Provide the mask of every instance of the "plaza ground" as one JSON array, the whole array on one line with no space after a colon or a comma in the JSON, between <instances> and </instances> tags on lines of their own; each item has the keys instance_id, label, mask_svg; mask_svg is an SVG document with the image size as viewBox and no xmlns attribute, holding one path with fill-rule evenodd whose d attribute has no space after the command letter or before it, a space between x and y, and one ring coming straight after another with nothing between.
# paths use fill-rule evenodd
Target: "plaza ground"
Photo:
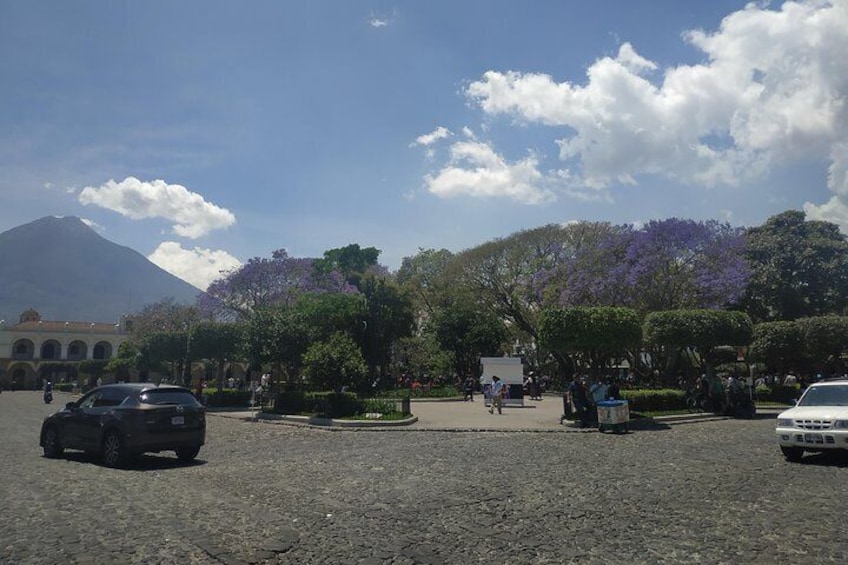
<instances>
[{"instance_id":1,"label":"plaza ground","mask_svg":"<svg viewBox=\"0 0 848 565\"><path fill-rule=\"evenodd\" d=\"M848 501L844 486L848 473L845 458L813 454L797 465L783 461L773 437L774 419L708 421L678 426L658 426L624 435L589 433L530 433L505 429L482 432L412 428L408 431L323 430L209 415L208 441L195 464L180 465L171 454L147 455L128 471L105 468L86 455L71 453L59 460L43 459L37 440L41 419L69 399L59 393L53 406L45 406L37 392L0 393L0 426L4 455L0 460L0 563L599 563L844 563L848 555L848 535L841 527ZM476 403L453 406L476 418L484 409ZM515 417L508 410L500 422Z\"/></svg>"}]
</instances>

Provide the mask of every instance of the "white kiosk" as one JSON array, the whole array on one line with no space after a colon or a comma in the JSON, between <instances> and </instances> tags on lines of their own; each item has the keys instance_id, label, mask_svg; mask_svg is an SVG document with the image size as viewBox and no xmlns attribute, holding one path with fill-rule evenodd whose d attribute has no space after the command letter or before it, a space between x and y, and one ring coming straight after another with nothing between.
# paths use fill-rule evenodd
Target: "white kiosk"
<instances>
[{"instance_id":1,"label":"white kiosk","mask_svg":"<svg viewBox=\"0 0 848 565\"><path fill-rule=\"evenodd\" d=\"M493 376L498 376L508 388L508 393L504 399L504 406L524 406L523 391L523 382L524 372L521 357L483 357L480 359L481 367L482 382L486 385L491 385ZM486 405L490 404L490 400L487 396L486 401Z\"/></svg>"}]
</instances>

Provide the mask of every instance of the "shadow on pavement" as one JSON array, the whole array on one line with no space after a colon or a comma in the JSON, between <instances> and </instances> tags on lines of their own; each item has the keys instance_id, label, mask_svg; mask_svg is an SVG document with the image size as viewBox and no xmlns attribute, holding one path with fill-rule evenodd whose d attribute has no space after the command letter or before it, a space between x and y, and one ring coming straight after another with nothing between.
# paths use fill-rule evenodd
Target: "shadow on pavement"
<instances>
[{"instance_id":1,"label":"shadow on pavement","mask_svg":"<svg viewBox=\"0 0 848 565\"><path fill-rule=\"evenodd\" d=\"M159 471L171 469L177 469L205 465L206 461L202 459L197 459L187 462L183 462L172 455L144 454L135 458L125 467L118 470L135 471ZM96 465L106 468L102 463L98 455L81 452L67 452L60 458L70 462L84 463Z\"/></svg>"},{"instance_id":2,"label":"shadow on pavement","mask_svg":"<svg viewBox=\"0 0 848 565\"><path fill-rule=\"evenodd\" d=\"M837 467L844 468L848 467L848 454L839 450L832 450L827 452L815 453L809 453L804 456L800 463L803 465Z\"/></svg>"}]
</instances>

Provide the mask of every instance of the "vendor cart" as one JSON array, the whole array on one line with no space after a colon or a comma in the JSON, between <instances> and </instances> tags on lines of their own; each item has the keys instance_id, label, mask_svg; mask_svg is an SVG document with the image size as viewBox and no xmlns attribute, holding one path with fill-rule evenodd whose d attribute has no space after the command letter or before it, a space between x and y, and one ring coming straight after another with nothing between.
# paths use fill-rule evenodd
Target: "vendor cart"
<instances>
[{"instance_id":1,"label":"vendor cart","mask_svg":"<svg viewBox=\"0 0 848 565\"><path fill-rule=\"evenodd\" d=\"M598 428L600 432L611 430L617 433L627 433L628 429L629 415L629 406L627 400L609 400L597 402Z\"/></svg>"}]
</instances>

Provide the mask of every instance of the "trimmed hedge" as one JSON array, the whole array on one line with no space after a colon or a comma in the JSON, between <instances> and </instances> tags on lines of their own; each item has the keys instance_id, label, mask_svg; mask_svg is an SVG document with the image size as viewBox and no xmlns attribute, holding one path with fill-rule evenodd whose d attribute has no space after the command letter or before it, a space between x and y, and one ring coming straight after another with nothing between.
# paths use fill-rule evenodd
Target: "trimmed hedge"
<instances>
[{"instance_id":1,"label":"trimmed hedge","mask_svg":"<svg viewBox=\"0 0 848 565\"><path fill-rule=\"evenodd\" d=\"M342 393L330 392L307 392L296 390L281 392L275 398L273 412L281 414L292 414L309 413L314 414L318 417L331 418L338 418L349 417L366 412L366 403L354 393L346 392Z\"/></svg>"},{"instance_id":2,"label":"trimmed hedge","mask_svg":"<svg viewBox=\"0 0 848 565\"><path fill-rule=\"evenodd\" d=\"M686 409L685 394L682 390L676 389L634 389L632 390L621 390L621 397L629 401L629 410L632 412L656 412L663 411L682 410Z\"/></svg>"},{"instance_id":3,"label":"trimmed hedge","mask_svg":"<svg viewBox=\"0 0 848 565\"><path fill-rule=\"evenodd\" d=\"M252 394L250 391L241 391L234 389L224 389L220 391L216 388L204 388L203 393L207 406L214 407L249 407Z\"/></svg>"},{"instance_id":4,"label":"trimmed hedge","mask_svg":"<svg viewBox=\"0 0 848 565\"><path fill-rule=\"evenodd\" d=\"M754 390L755 400L763 402L771 402L783 404L792 404L794 400L799 398L801 394L800 385L796 384L787 386L779 385L773 387L769 387L764 385L757 386Z\"/></svg>"}]
</instances>

